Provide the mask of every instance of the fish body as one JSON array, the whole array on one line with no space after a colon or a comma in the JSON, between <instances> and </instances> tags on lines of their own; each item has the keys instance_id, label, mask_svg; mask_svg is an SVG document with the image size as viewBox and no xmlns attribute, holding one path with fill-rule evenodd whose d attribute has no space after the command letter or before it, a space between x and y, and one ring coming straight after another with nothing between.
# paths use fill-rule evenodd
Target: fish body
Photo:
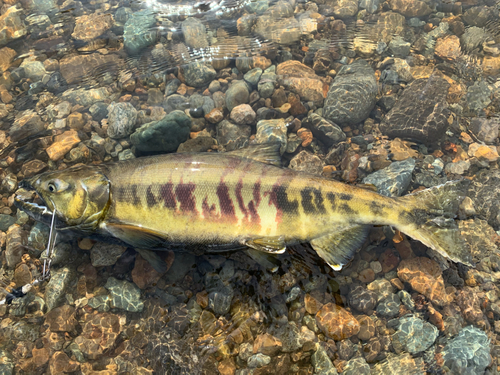
<instances>
[{"instance_id":1,"label":"fish body","mask_svg":"<svg viewBox=\"0 0 500 375\"><path fill-rule=\"evenodd\" d=\"M20 198L16 198L16 205L39 220L56 210L60 230L71 229L86 233L115 237L137 248L158 249L170 244L205 245L214 249L244 246L271 253L281 253L291 244L309 242L322 258L335 269L341 268L364 241L372 225L391 225L455 261L470 264L470 256L458 234L458 229L453 218L465 193L466 183L462 180L400 198L385 197L369 190L274 165L279 156L279 145L252 146L249 152L207 153L178 153L140 158L109 164L71 168L65 171L48 172L27 181L24 185L36 190L46 205L44 215L35 214L33 205Z\"/></svg>"}]
</instances>

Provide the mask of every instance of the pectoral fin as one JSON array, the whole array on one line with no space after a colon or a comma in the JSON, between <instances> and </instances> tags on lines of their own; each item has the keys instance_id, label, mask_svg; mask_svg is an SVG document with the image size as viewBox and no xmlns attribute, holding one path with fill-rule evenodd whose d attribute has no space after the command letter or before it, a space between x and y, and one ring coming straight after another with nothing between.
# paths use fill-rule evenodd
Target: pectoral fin
<instances>
[{"instance_id":1,"label":"pectoral fin","mask_svg":"<svg viewBox=\"0 0 500 375\"><path fill-rule=\"evenodd\" d=\"M323 260L331 266L335 270L340 270L352 257L355 251L363 244L366 239L371 227L370 225L353 225L355 226L344 227L340 227L333 232L327 235L311 240L310 243L313 248Z\"/></svg>"},{"instance_id":2,"label":"pectoral fin","mask_svg":"<svg viewBox=\"0 0 500 375\"><path fill-rule=\"evenodd\" d=\"M168 241L158 233L132 225L119 223L107 223L103 228L113 236L125 242L135 248L142 248L151 249L160 247Z\"/></svg>"},{"instance_id":3,"label":"pectoral fin","mask_svg":"<svg viewBox=\"0 0 500 375\"><path fill-rule=\"evenodd\" d=\"M144 249L136 248L135 249L144 259L148 261L151 265L158 273L163 274L167 271L167 267L166 262L162 260L158 254L153 251Z\"/></svg>"},{"instance_id":4,"label":"pectoral fin","mask_svg":"<svg viewBox=\"0 0 500 375\"><path fill-rule=\"evenodd\" d=\"M286 245L284 241L284 238L280 236L281 237L269 237L246 240L243 243L247 246L256 250L257 250L273 254L280 254L286 251Z\"/></svg>"}]
</instances>

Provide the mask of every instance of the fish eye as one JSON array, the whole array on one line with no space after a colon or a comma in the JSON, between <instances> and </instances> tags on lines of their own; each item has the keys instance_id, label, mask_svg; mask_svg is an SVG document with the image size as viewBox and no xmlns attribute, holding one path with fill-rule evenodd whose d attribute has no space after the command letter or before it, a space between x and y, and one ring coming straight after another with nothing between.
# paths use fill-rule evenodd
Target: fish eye
<instances>
[{"instance_id":1,"label":"fish eye","mask_svg":"<svg viewBox=\"0 0 500 375\"><path fill-rule=\"evenodd\" d=\"M48 190L51 192L55 192L57 190L56 186L53 182L49 182L48 185Z\"/></svg>"}]
</instances>

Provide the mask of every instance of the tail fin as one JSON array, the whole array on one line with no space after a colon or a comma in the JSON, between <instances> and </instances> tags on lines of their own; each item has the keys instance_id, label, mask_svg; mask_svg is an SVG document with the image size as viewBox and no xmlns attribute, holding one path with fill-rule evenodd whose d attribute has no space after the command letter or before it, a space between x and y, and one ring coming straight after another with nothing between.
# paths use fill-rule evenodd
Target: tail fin
<instances>
[{"instance_id":1,"label":"tail fin","mask_svg":"<svg viewBox=\"0 0 500 375\"><path fill-rule=\"evenodd\" d=\"M454 219L457 214L459 206L465 197L470 181L464 179L450 182L399 198L398 202L402 205L405 218L397 228L414 239L418 240L453 261L472 266L472 257L465 241L461 238L459 229Z\"/></svg>"}]
</instances>

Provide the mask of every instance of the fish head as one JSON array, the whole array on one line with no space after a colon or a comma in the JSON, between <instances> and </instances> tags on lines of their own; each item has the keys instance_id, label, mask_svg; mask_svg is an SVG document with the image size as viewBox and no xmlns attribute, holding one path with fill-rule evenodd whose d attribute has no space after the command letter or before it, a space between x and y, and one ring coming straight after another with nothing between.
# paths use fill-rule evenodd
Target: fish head
<instances>
[{"instance_id":1,"label":"fish head","mask_svg":"<svg viewBox=\"0 0 500 375\"><path fill-rule=\"evenodd\" d=\"M73 229L88 232L94 230L104 217L110 202L110 184L108 179L99 168L91 166L80 166L61 171L47 172L22 181L15 198L15 205L36 220L50 224L55 210L56 216L56 229ZM32 197L35 201L31 202Z\"/></svg>"}]
</instances>

